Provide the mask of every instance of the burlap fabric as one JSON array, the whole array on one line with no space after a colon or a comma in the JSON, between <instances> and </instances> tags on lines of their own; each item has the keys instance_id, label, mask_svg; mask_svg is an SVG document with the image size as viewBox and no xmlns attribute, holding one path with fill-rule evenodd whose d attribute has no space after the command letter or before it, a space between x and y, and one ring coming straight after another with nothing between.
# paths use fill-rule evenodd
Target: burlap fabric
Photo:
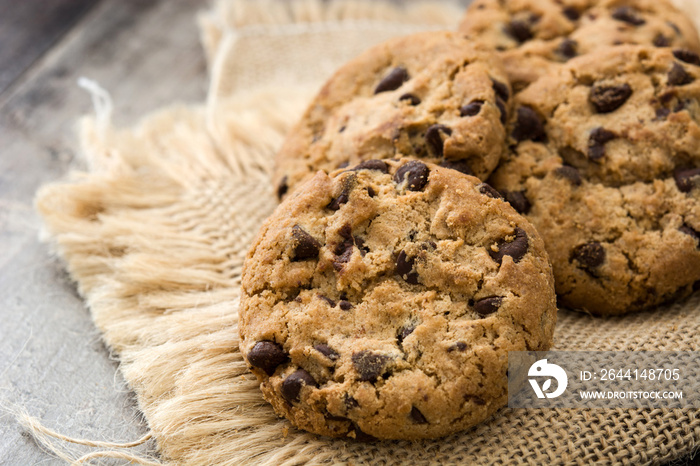
<instances>
[{"instance_id":1,"label":"burlap fabric","mask_svg":"<svg viewBox=\"0 0 700 466\"><path fill-rule=\"evenodd\" d=\"M233 0L221 3L199 18L211 72L212 87L207 104L196 108L169 108L148 117L135 129L113 129L104 113L82 120L80 137L89 172L74 173L67 181L42 187L36 199L52 243L63 258L108 346L120 357L122 373L135 392L164 463L214 465L262 464L277 465L335 463L358 464L519 464L657 464L690 455L700 442L700 412L696 410L502 410L477 428L438 441L390 441L367 444L322 438L295 430L263 401L255 377L248 373L238 349L237 319L241 266L246 251L260 224L277 203L268 178L274 153L316 89L334 68L376 41L430 27L453 27L462 13L454 4L435 2L403 8L385 2L300 0L290 1ZM564 310L560 311L554 346L561 350L700 350L700 296L698 292L688 300L641 314L612 318L597 318Z\"/></svg>"}]
</instances>

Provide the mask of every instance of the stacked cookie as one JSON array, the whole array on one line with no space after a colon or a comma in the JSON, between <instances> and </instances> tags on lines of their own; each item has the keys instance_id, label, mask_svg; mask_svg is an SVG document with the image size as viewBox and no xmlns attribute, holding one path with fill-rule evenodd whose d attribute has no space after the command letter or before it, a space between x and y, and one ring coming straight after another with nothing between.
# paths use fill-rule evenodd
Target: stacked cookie
<instances>
[{"instance_id":1,"label":"stacked cookie","mask_svg":"<svg viewBox=\"0 0 700 466\"><path fill-rule=\"evenodd\" d=\"M628 44L696 50L700 48L698 35L692 23L666 0L475 0L460 24L460 30L466 37L477 40L498 51L515 89L519 90L541 77L550 73L560 65L577 56L593 53L604 47Z\"/></svg>"},{"instance_id":2,"label":"stacked cookie","mask_svg":"<svg viewBox=\"0 0 700 466\"><path fill-rule=\"evenodd\" d=\"M498 50L517 92L508 131L508 153L489 180L542 234L553 266L560 305L602 315L620 314L645 309L689 295L700 278L700 192L700 125L700 55L700 40L691 22L665 0L565 0L559 1L477 0L461 24L461 32Z\"/></svg>"},{"instance_id":3,"label":"stacked cookie","mask_svg":"<svg viewBox=\"0 0 700 466\"><path fill-rule=\"evenodd\" d=\"M273 408L300 428L333 437L418 439L443 436L467 428L489 417L507 402L507 351L549 349L556 318L556 297L565 306L604 315L644 309L689 294L700 277L700 42L690 22L663 0L478 0L466 14L459 33L432 32L396 39L373 48L340 69L320 91L278 154L274 181L281 204L263 226L245 261L240 321L241 350Z\"/></svg>"},{"instance_id":4,"label":"stacked cookie","mask_svg":"<svg viewBox=\"0 0 700 466\"><path fill-rule=\"evenodd\" d=\"M280 198L321 170L328 172L356 164L364 160L406 156L434 163L486 179L496 166L506 149L505 126L511 105L511 91L508 79L498 58L490 50L482 50L457 33L431 32L395 39L371 49L342 67L323 87L279 152L273 177Z\"/></svg>"}]
</instances>

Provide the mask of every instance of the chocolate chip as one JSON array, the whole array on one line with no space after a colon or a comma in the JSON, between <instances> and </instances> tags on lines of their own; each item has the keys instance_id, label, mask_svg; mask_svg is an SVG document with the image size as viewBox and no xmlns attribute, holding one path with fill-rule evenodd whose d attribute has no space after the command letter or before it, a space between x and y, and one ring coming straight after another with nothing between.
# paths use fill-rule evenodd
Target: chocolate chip
<instances>
[{"instance_id":1,"label":"chocolate chip","mask_svg":"<svg viewBox=\"0 0 700 466\"><path fill-rule=\"evenodd\" d=\"M527 21L515 19L509 22L505 27L505 32L516 40L520 43L525 42L533 38L533 34Z\"/></svg>"},{"instance_id":2,"label":"chocolate chip","mask_svg":"<svg viewBox=\"0 0 700 466\"><path fill-rule=\"evenodd\" d=\"M674 175L675 182L678 188L681 192L688 193L694 188L700 187L700 168L693 168L695 169L679 170L675 170Z\"/></svg>"},{"instance_id":3,"label":"chocolate chip","mask_svg":"<svg viewBox=\"0 0 700 466\"><path fill-rule=\"evenodd\" d=\"M694 229L689 225L685 223L680 227L679 226L679 231L690 236L695 239L698 243L698 248L700 248L700 232Z\"/></svg>"},{"instance_id":4,"label":"chocolate chip","mask_svg":"<svg viewBox=\"0 0 700 466\"><path fill-rule=\"evenodd\" d=\"M354 188L356 181L356 176L352 174L344 177L341 182L342 186L341 193L328 204L327 207L328 208L335 211L339 210L341 206L349 201L350 193Z\"/></svg>"},{"instance_id":5,"label":"chocolate chip","mask_svg":"<svg viewBox=\"0 0 700 466\"><path fill-rule=\"evenodd\" d=\"M465 342L459 341L449 347L447 351L449 352L458 351L462 352L466 350L467 349L467 345Z\"/></svg>"},{"instance_id":6,"label":"chocolate chip","mask_svg":"<svg viewBox=\"0 0 700 466\"><path fill-rule=\"evenodd\" d=\"M287 182L289 178L285 175L281 180L278 185L277 190L277 194L278 200L281 200L284 195L288 192L288 186Z\"/></svg>"},{"instance_id":7,"label":"chocolate chip","mask_svg":"<svg viewBox=\"0 0 700 466\"><path fill-rule=\"evenodd\" d=\"M643 18L639 17L637 9L627 6L622 6L614 10L612 16L615 19L635 26L639 26L645 24L646 22Z\"/></svg>"},{"instance_id":8,"label":"chocolate chip","mask_svg":"<svg viewBox=\"0 0 700 466\"><path fill-rule=\"evenodd\" d=\"M505 104L500 98L496 98L496 105L499 110L500 114L500 119L501 123L505 125L507 118L507 109Z\"/></svg>"},{"instance_id":9,"label":"chocolate chip","mask_svg":"<svg viewBox=\"0 0 700 466\"><path fill-rule=\"evenodd\" d=\"M605 248L598 242L591 242L580 245L573 249L570 259L571 263L575 260L579 263L579 267L591 272L592 271L604 263L606 256Z\"/></svg>"},{"instance_id":10,"label":"chocolate chip","mask_svg":"<svg viewBox=\"0 0 700 466\"><path fill-rule=\"evenodd\" d=\"M531 204L525 194L525 191L501 191L504 198L518 213L523 214L527 214L530 210Z\"/></svg>"},{"instance_id":11,"label":"chocolate chip","mask_svg":"<svg viewBox=\"0 0 700 466\"><path fill-rule=\"evenodd\" d=\"M668 74L668 85L681 86L686 85L691 83L696 79L686 71L684 67L679 64L674 62L671 69Z\"/></svg>"},{"instance_id":12,"label":"chocolate chip","mask_svg":"<svg viewBox=\"0 0 700 466\"><path fill-rule=\"evenodd\" d=\"M481 316L486 316L491 314L497 311L500 307L502 303L503 297L488 297L479 300L474 303L473 307L475 312Z\"/></svg>"},{"instance_id":13,"label":"chocolate chip","mask_svg":"<svg viewBox=\"0 0 700 466\"><path fill-rule=\"evenodd\" d=\"M421 412L414 406L411 410L410 415L411 419L416 423L421 424L427 424L428 422L427 420Z\"/></svg>"},{"instance_id":14,"label":"chocolate chip","mask_svg":"<svg viewBox=\"0 0 700 466\"><path fill-rule=\"evenodd\" d=\"M574 167L565 165L557 168L554 172L557 175L562 178L566 179L576 186L581 186L582 180L579 170Z\"/></svg>"},{"instance_id":15,"label":"chocolate chip","mask_svg":"<svg viewBox=\"0 0 700 466\"><path fill-rule=\"evenodd\" d=\"M341 300L339 303L339 305L340 309L344 311L348 311L353 308L353 304L346 300Z\"/></svg>"},{"instance_id":16,"label":"chocolate chip","mask_svg":"<svg viewBox=\"0 0 700 466\"><path fill-rule=\"evenodd\" d=\"M479 192L482 194L495 199L503 199L503 196L496 190L493 187L486 183L482 183L478 185Z\"/></svg>"},{"instance_id":17,"label":"chocolate chip","mask_svg":"<svg viewBox=\"0 0 700 466\"><path fill-rule=\"evenodd\" d=\"M308 386L317 387L318 385L312 376L305 369L298 369L298 370L289 375L283 382L281 386L281 394L288 402L298 402L300 393L303 386Z\"/></svg>"},{"instance_id":18,"label":"chocolate chip","mask_svg":"<svg viewBox=\"0 0 700 466\"><path fill-rule=\"evenodd\" d=\"M658 98L660 102L664 103L662 104L667 104L672 101L676 96L677 98L677 91L673 89L669 89L661 94Z\"/></svg>"},{"instance_id":19,"label":"chocolate chip","mask_svg":"<svg viewBox=\"0 0 700 466\"><path fill-rule=\"evenodd\" d=\"M591 131L588 144L588 157L592 160L597 160L602 158L605 154L605 144L610 141L616 138L616 134L601 127L598 127Z\"/></svg>"},{"instance_id":20,"label":"chocolate chip","mask_svg":"<svg viewBox=\"0 0 700 466\"><path fill-rule=\"evenodd\" d=\"M365 240L362 238L358 236L353 236L354 242L357 247L360 251L361 255L363 256L370 251L369 246L368 248L365 244Z\"/></svg>"},{"instance_id":21,"label":"chocolate chip","mask_svg":"<svg viewBox=\"0 0 700 466\"><path fill-rule=\"evenodd\" d=\"M546 133L542 122L536 112L530 107L522 106L517 109L517 119L515 127L512 133L513 138L520 142L526 140L531 140L537 142L544 142L546 139Z\"/></svg>"},{"instance_id":22,"label":"chocolate chip","mask_svg":"<svg viewBox=\"0 0 700 466\"><path fill-rule=\"evenodd\" d=\"M632 94L632 88L626 83L619 85L602 85L592 87L589 96L589 101L594 107L598 113L609 113L615 111L627 101Z\"/></svg>"},{"instance_id":23,"label":"chocolate chip","mask_svg":"<svg viewBox=\"0 0 700 466\"><path fill-rule=\"evenodd\" d=\"M399 101L408 101L411 106L416 106L420 104L421 103L421 99L414 95L409 93L407 93L400 96Z\"/></svg>"},{"instance_id":24,"label":"chocolate chip","mask_svg":"<svg viewBox=\"0 0 700 466\"><path fill-rule=\"evenodd\" d=\"M666 119L671 112L672 111L668 109L663 107L662 108L658 108L655 112L656 116L655 120L657 121Z\"/></svg>"},{"instance_id":25,"label":"chocolate chip","mask_svg":"<svg viewBox=\"0 0 700 466\"><path fill-rule=\"evenodd\" d=\"M316 350L332 361L338 360L340 356L339 353L334 350L326 344L321 343L314 345L314 349Z\"/></svg>"},{"instance_id":26,"label":"chocolate chip","mask_svg":"<svg viewBox=\"0 0 700 466\"><path fill-rule=\"evenodd\" d=\"M525 231L516 226L514 234L515 237L513 241L507 242L505 239L501 240L497 243L498 251L494 251L489 248L489 256L500 265L504 256L511 256L512 260L516 263L520 261L528 251L528 237Z\"/></svg>"},{"instance_id":27,"label":"chocolate chip","mask_svg":"<svg viewBox=\"0 0 700 466\"><path fill-rule=\"evenodd\" d=\"M421 245L421 249L424 250L434 250L437 248L437 244L434 241L430 240L432 241L425 242Z\"/></svg>"},{"instance_id":28,"label":"chocolate chip","mask_svg":"<svg viewBox=\"0 0 700 466\"><path fill-rule=\"evenodd\" d=\"M316 295L322 300L328 303L330 307L334 307L336 306L336 302L330 298L324 295L320 294Z\"/></svg>"},{"instance_id":29,"label":"chocolate chip","mask_svg":"<svg viewBox=\"0 0 700 466\"><path fill-rule=\"evenodd\" d=\"M261 369L266 372L268 376L272 376L278 366L288 361L288 357L280 345L271 341L264 340L256 343L248 354L247 359L251 366Z\"/></svg>"},{"instance_id":30,"label":"chocolate chip","mask_svg":"<svg viewBox=\"0 0 700 466\"><path fill-rule=\"evenodd\" d=\"M333 260L333 265L337 271L342 270L352 257L353 250L352 243L341 243L336 251L340 250L340 248L344 248L341 253L336 254L336 256Z\"/></svg>"},{"instance_id":31,"label":"chocolate chip","mask_svg":"<svg viewBox=\"0 0 700 466\"><path fill-rule=\"evenodd\" d=\"M671 45L671 39L667 37L664 34L660 33L656 35L652 42L654 46L659 47L667 47Z\"/></svg>"},{"instance_id":32,"label":"chocolate chip","mask_svg":"<svg viewBox=\"0 0 700 466\"><path fill-rule=\"evenodd\" d=\"M340 228L338 232L341 237L344 240L335 246L334 252L336 255L340 255L344 253L348 248L352 248L355 243L355 238L352 234L350 223L346 223Z\"/></svg>"},{"instance_id":33,"label":"chocolate chip","mask_svg":"<svg viewBox=\"0 0 700 466\"><path fill-rule=\"evenodd\" d=\"M565 17L571 21L576 21L580 19L580 12L574 8L572 7L564 7L562 11Z\"/></svg>"},{"instance_id":34,"label":"chocolate chip","mask_svg":"<svg viewBox=\"0 0 700 466\"><path fill-rule=\"evenodd\" d=\"M427 143L433 150L437 156L443 156L443 148L444 144L441 133L442 133L448 136L452 134L452 130L448 127L444 125L438 124L434 124L427 129L425 137Z\"/></svg>"},{"instance_id":35,"label":"chocolate chip","mask_svg":"<svg viewBox=\"0 0 700 466\"><path fill-rule=\"evenodd\" d=\"M415 161L410 161L400 167L396 172L393 178L396 183L398 184L402 183L406 178L407 182L407 189L413 191L421 191L427 184L430 170L423 162Z\"/></svg>"},{"instance_id":36,"label":"chocolate chip","mask_svg":"<svg viewBox=\"0 0 700 466\"><path fill-rule=\"evenodd\" d=\"M460 117L469 117L476 116L480 111L484 103L484 100L474 100L468 104L461 107L460 112Z\"/></svg>"},{"instance_id":37,"label":"chocolate chip","mask_svg":"<svg viewBox=\"0 0 700 466\"><path fill-rule=\"evenodd\" d=\"M388 173L389 169L387 164L383 161L374 159L375 160L367 160L362 162L357 165L352 169L353 171L366 170L370 170L379 171L383 173Z\"/></svg>"},{"instance_id":38,"label":"chocolate chip","mask_svg":"<svg viewBox=\"0 0 700 466\"><path fill-rule=\"evenodd\" d=\"M292 227L292 253L290 259L293 262L318 258L319 252L321 245L318 241L305 231L298 225Z\"/></svg>"},{"instance_id":39,"label":"chocolate chip","mask_svg":"<svg viewBox=\"0 0 700 466\"><path fill-rule=\"evenodd\" d=\"M396 337L399 344L400 346L404 340L415 330L415 325L411 324L408 325L403 327L398 330L397 337Z\"/></svg>"},{"instance_id":40,"label":"chocolate chip","mask_svg":"<svg viewBox=\"0 0 700 466\"><path fill-rule=\"evenodd\" d=\"M356 399L351 396L347 394L344 394L343 400L346 410L348 411L359 407L359 404Z\"/></svg>"},{"instance_id":41,"label":"chocolate chip","mask_svg":"<svg viewBox=\"0 0 700 466\"><path fill-rule=\"evenodd\" d=\"M392 91L398 89L405 82L410 79L407 70L403 67L396 67L385 77L383 78L374 90L374 94L376 94L388 91Z\"/></svg>"},{"instance_id":42,"label":"chocolate chip","mask_svg":"<svg viewBox=\"0 0 700 466\"><path fill-rule=\"evenodd\" d=\"M342 242L348 242L353 243L354 241L352 233L352 228L349 223L345 223L338 231L339 236L345 241ZM341 246L336 246L335 253L340 255L344 251L345 247Z\"/></svg>"},{"instance_id":43,"label":"chocolate chip","mask_svg":"<svg viewBox=\"0 0 700 466\"><path fill-rule=\"evenodd\" d=\"M690 50L684 49L674 49L673 52L674 57L682 61L696 66L700 66L700 55Z\"/></svg>"},{"instance_id":44,"label":"chocolate chip","mask_svg":"<svg viewBox=\"0 0 700 466\"><path fill-rule=\"evenodd\" d=\"M412 284L418 284L418 276L417 272L413 271L415 261L415 257L408 257L403 250L398 254L396 261L396 273L404 279L407 283Z\"/></svg>"},{"instance_id":45,"label":"chocolate chip","mask_svg":"<svg viewBox=\"0 0 700 466\"><path fill-rule=\"evenodd\" d=\"M343 192L338 197L334 198L331 201L326 207L327 207L332 210L339 210L342 205L347 203L350 199L349 195L348 194Z\"/></svg>"},{"instance_id":46,"label":"chocolate chip","mask_svg":"<svg viewBox=\"0 0 700 466\"><path fill-rule=\"evenodd\" d=\"M474 175L469 164L466 160L443 160L439 165L439 166L457 171L467 175Z\"/></svg>"},{"instance_id":47,"label":"chocolate chip","mask_svg":"<svg viewBox=\"0 0 700 466\"><path fill-rule=\"evenodd\" d=\"M578 54L578 45L577 41L567 38L562 41L557 48L557 52L563 57L567 59L570 59L574 57Z\"/></svg>"},{"instance_id":48,"label":"chocolate chip","mask_svg":"<svg viewBox=\"0 0 700 466\"><path fill-rule=\"evenodd\" d=\"M347 222L339 229L339 234L343 240L334 247L333 253L337 256L334 260L334 265L338 270L342 269L344 264L350 261L354 248L354 238L352 234L351 227Z\"/></svg>"},{"instance_id":49,"label":"chocolate chip","mask_svg":"<svg viewBox=\"0 0 700 466\"><path fill-rule=\"evenodd\" d=\"M690 103L688 99L683 100L679 99L674 107L673 112L677 113L686 109L688 104Z\"/></svg>"},{"instance_id":50,"label":"chocolate chip","mask_svg":"<svg viewBox=\"0 0 700 466\"><path fill-rule=\"evenodd\" d=\"M385 372L386 366L391 357L367 350L365 350L352 354L352 363L359 375L359 380L373 382Z\"/></svg>"},{"instance_id":51,"label":"chocolate chip","mask_svg":"<svg viewBox=\"0 0 700 466\"><path fill-rule=\"evenodd\" d=\"M492 87L497 97L498 97L507 102L510 97L510 92L506 84L495 79L491 78L492 83Z\"/></svg>"},{"instance_id":52,"label":"chocolate chip","mask_svg":"<svg viewBox=\"0 0 700 466\"><path fill-rule=\"evenodd\" d=\"M369 185L366 189L369 197L374 198L376 194L375 190L370 186Z\"/></svg>"}]
</instances>

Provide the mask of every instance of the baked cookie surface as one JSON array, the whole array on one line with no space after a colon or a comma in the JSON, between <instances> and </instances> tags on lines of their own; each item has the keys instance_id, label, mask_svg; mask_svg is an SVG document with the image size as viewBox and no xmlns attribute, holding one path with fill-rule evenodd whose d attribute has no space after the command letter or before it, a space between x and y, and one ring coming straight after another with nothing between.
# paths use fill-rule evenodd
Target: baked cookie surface
<instances>
[{"instance_id":1,"label":"baked cookie surface","mask_svg":"<svg viewBox=\"0 0 700 466\"><path fill-rule=\"evenodd\" d=\"M548 74L552 69L574 57L592 52L601 47L625 44L680 48L685 48L700 52L700 39L691 21L667 0L476 0L469 8L460 26L460 31L468 37L482 42L494 49L501 51L501 57L515 89L520 90L541 76Z\"/></svg>"},{"instance_id":2,"label":"baked cookie surface","mask_svg":"<svg viewBox=\"0 0 700 466\"><path fill-rule=\"evenodd\" d=\"M601 314L619 314L643 309L690 294L700 275L700 57L691 51L632 46L619 46L601 50L595 54L574 59L558 72L542 78L517 95L513 117L510 123L511 153L490 179L492 185L514 201L513 205L533 223L543 237L553 266L557 291L562 305Z\"/></svg>"},{"instance_id":3,"label":"baked cookie surface","mask_svg":"<svg viewBox=\"0 0 700 466\"><path fill-rule=\"evenodd\" d=\"M472 177L419 160L367 161L353 169L330 175L320 172L283 202L262 228L247 257L243 273L243 293L240 315L241 351L261 383L262 394L280 414L302 429L331 437L360 437L367 435L387 439L411 439L439 437L468 428L489 417L507 402L507 352L515 350L546 350L551 344L556 312L551 270L541 239L532 226L487 185Z\"/></svg>"},{"instance_id":4,"label":"baked cookie surface","mask_svg":"<svg viewBox=\"0 0 700 466\"><path fill-rule=\"evenodd\" d=\"M398 154L440 164L484 179L490 174L505 151L504 126L510 106L511 89L499 59L491 52L479 50L458 34L450 32L427 32L395 39L374 47L340 68L319 92L296 127L290 132L276 159L273 179L280 199L320 169L328 172L369 159L392 158Z\"/></svg>"}]
</instances>

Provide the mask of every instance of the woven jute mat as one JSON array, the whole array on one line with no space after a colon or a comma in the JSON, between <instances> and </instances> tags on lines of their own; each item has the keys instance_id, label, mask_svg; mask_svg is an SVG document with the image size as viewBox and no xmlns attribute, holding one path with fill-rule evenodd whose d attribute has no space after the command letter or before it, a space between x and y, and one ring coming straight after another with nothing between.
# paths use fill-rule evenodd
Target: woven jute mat
<instances>
[{"instance_id":1,"label":"woven jute mat","mask_svg":"<svg viewBox=\"0 0 700 466\"><path fill-rule=\"evenodd\" d=\"M170 108L148 116L133 129L116 129L110 125L104 96L96 90L98 116L81 120L80 140L89 171L73 174L65 181L42 187L36 199L49 236L86 301L107 345L119 356L124 376L135 393L164 464L236 465L241 464L494 464L656 464L691 455L700 440L699 410L512 410L505 408L475 429L435 441L385 441L368 444L320 437L297 430L277 416L263 400L256 379L247 370L238 348L238 305L242 260L260 224L278 204L268 179L274 154L318 87L340 64L373 44L395 36L432 28L453 28L464 10L456 4L437 2L398 4L394 2L298 0L294 1L224 0L198 18L212 77L208 101L203 106ZM700 350L700 296L698 292L687 301L626 317L598 318L561 309L555 336L556 350Z\"/></svg>"}]
</instances>

